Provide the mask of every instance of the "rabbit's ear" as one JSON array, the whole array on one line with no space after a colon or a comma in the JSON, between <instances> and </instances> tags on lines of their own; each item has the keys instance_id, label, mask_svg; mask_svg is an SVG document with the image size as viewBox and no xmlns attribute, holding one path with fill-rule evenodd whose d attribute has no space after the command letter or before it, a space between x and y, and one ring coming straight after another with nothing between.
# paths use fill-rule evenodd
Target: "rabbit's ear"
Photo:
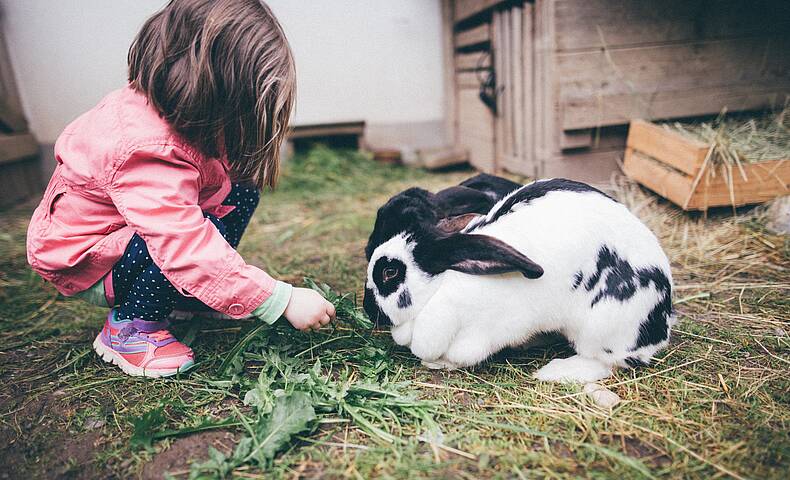
<instances>
[{"instance_id":1,"label":"rabbit's ear","mask_svg":"<svg viewBox=\"0 0 790 480\"><path fill-rule=\"evenodd\" d=\"M454 270L475 275L496 274L515 272L519 272L528 278L534 279L542 276L544 272L542 267L506 243L491 236L476 234L456 234L430 241L418 242L413 253L416 261L428 274L437 274L447 270Z\"/></svg>"},{"instance_id":2,"label":"rabbit's ear","mask_svg":"<svg viewBox=\"0 0 790 480\"><path fill-rule=\"evenodd\" d=\"M495 199L481 191L463 186L455 186L437 192L434 197L443 213L445 217L455 216L470 213L474 213L483 214L488 212L496 202Z\"/></svg>"}]
</instances>

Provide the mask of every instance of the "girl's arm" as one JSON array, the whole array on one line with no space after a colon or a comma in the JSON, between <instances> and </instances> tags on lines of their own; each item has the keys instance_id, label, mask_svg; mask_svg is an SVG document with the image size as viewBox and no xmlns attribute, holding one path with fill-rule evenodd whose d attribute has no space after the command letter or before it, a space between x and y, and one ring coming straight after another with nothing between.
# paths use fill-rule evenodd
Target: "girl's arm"
<instances>
[{"instance_id":1,"label":"girl's arm","mask_svg":"<svg viewBox=\"0 0 790 480\"><path fill-rule=\"evenodd\" d=\"M187 153L171 145L154 144L136 148L117 169L106 187L109 195L128 225L132 227L145 241L154 262L173 285L184 293L194 296L214 310L236 317L246 316L254 311L264 320L273 322L284 312L291 296L291 286L275 280L259 268L247 264L227 242L213 224L205 217L199 205L200 175L197 166Z\"/></svg>"}]
</instances>

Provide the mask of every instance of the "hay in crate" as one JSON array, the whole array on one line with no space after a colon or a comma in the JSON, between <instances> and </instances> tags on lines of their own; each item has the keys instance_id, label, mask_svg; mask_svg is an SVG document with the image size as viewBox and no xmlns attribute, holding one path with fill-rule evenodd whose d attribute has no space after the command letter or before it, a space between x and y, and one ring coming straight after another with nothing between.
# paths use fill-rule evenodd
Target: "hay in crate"
<instances>
[{"instance_id":1,"label":"hay in crate","mask_svg":"<svg viewBox=\"0 0 790 480\"><path fill-rule=\"evenodd\" d=\"M771 161L783 161L790 158L790 107L786 106L777 113L770 113L755 117L740 115L727 116L726 108L713 122L684 123L678 122L663 124L664 128L677 132L691 139L703 142L711 146L707 158L707 173L714 176L718 173L723 174L732 198L732 205L735 206L734 195L734 185L732 180L733 168L737 168L737 173L745 181L749 180L742 165Z\"/></svg>"},{"instance_id":2,"label":"hay in crate","mask_svg":"<svg viewBox=\"0 0 790 480\"><path fill-rule=\"evenodd\" d=\"M710 207L759 203L790 193L790 109L786 105L783 110L758 116L728 115L724 112L712 121L687 123L671 122L658 125L639 120L632 121L626 155L625 170L631 177L687 210L705 210Z\"/></svg>"}]
</instances>

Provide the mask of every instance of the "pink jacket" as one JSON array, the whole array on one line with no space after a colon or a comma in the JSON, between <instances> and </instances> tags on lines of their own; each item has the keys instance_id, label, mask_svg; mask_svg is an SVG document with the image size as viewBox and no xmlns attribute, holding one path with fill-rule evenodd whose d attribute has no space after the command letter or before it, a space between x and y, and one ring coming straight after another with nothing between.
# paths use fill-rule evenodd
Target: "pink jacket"
<instances>
[{"instance_id":1,"label":"pink jacket","mask_svg":"<svg viewBox=\"0 0 790 480\"><path fill-rule=\"evenodd\" d=\"M95 107L68 125L55 144L55 157L58 164L41 201L30 222L27 239L28 260L33 269L65 295L71 296L87 289L104 277L118 261L135 231L143 238L154 261L172 284L218 311L236 317L248 315L272 295L277 282L260 269L247 264L225 240L203 212L222 217L234 208L221 205L231 187L226 159L204 157L178 136L147 102L144 96L127 87L109 94Z\"/></svg>"}]
</instances>

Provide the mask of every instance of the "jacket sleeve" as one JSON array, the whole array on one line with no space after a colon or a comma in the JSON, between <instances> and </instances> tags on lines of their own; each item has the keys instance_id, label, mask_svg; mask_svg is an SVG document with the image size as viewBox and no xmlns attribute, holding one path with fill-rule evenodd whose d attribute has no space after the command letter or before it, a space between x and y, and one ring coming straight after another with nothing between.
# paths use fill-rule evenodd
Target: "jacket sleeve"
<instances>
[{"instance_id":1,"label":"jacket sleeve","mask_svg":"<svg viewBox=\"0 0 790 480\"><path fill-rule=\"evenodd\" d=\"M290 290L260 269L247 264L203 213L198 203L201 179L198 167L187 153L171 145L152 145L135 148L115 171L107 184L108 194L125 220L145 241L152 259L169 281L183 293L194 296L214 310L236 317L246 316L270 303L278 303L266 309L269 319L279 317L284 307L281 292ZM275 302L266 302L276 291L280 294Z\"/></svg>"}]
</instances>

